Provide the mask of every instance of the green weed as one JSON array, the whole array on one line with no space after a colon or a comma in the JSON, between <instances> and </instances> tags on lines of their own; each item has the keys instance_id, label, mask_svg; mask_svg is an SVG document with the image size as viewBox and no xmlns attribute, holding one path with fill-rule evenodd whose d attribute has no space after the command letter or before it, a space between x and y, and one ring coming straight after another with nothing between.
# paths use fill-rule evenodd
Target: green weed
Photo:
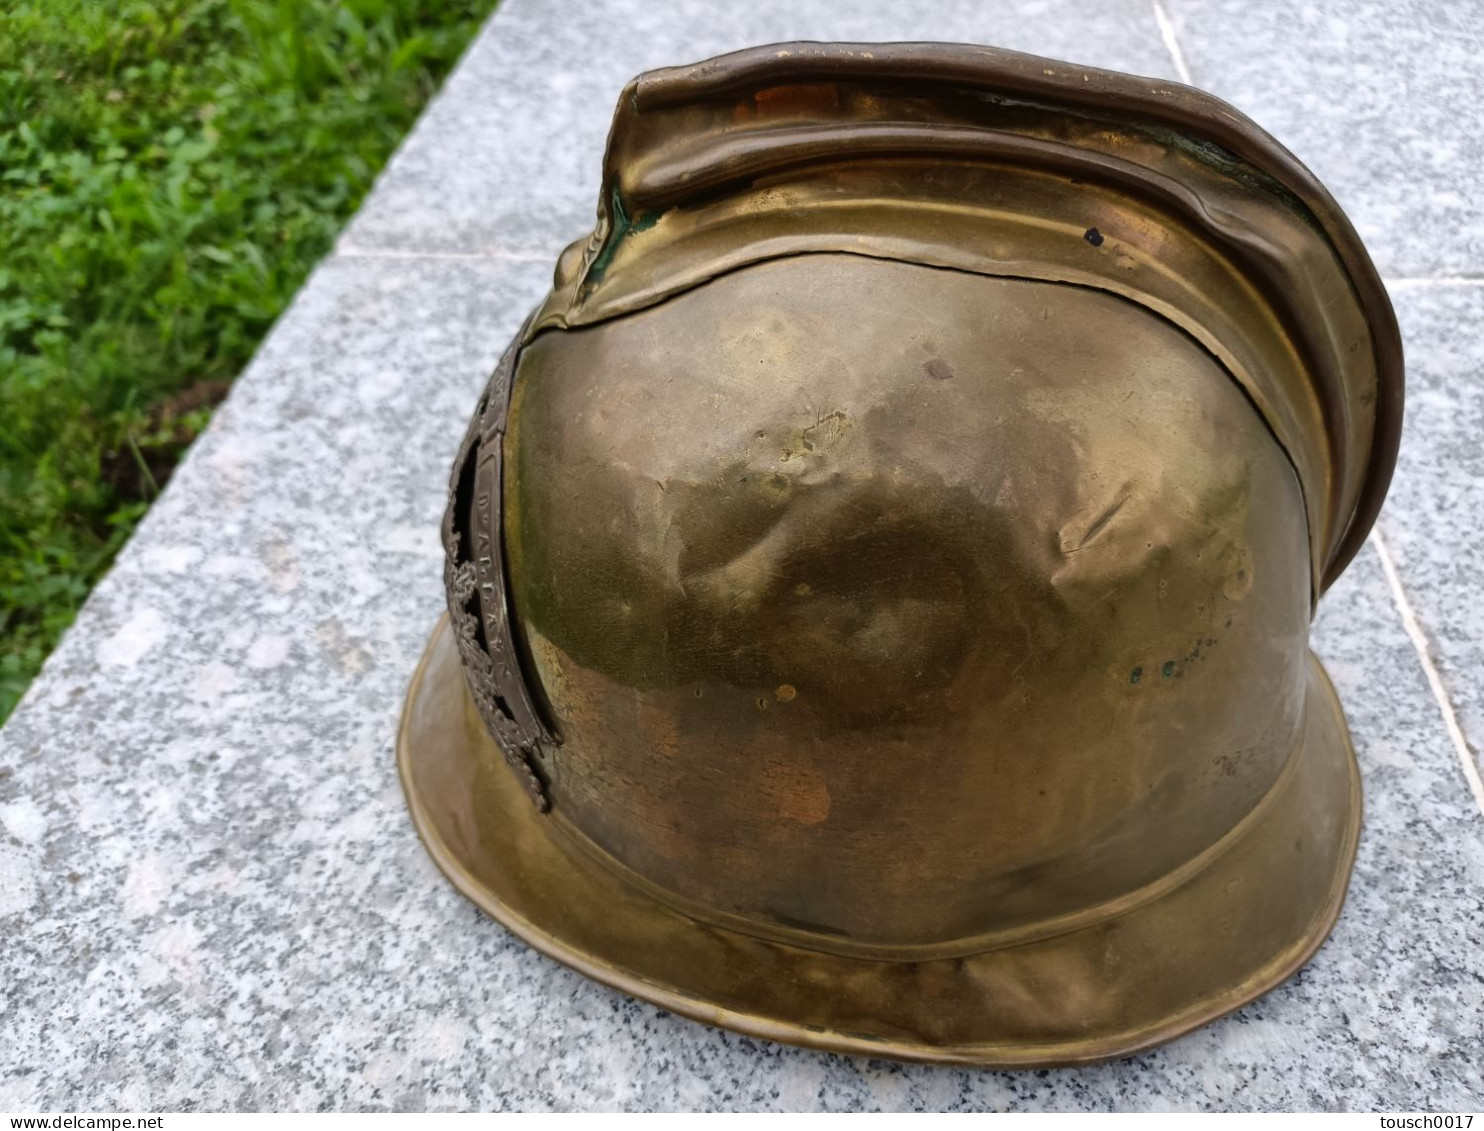
<instances>
[{"instance_id":1,"label":"green weed","mask_svg":"<svg viewBox=\"0 0 1484 1131\"><path fill-rule=\"evenodd\" d=\"M252 351L362 198L372 179L496 0L12 0L0 21L0 721L5 717Z\"/></svg>"}]
</instances>

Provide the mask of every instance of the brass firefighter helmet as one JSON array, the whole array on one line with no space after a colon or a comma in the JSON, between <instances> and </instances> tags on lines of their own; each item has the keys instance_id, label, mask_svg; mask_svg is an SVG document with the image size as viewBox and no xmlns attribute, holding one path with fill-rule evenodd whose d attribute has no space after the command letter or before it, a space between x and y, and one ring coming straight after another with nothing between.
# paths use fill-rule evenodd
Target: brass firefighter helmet
<instances>
[{"instance_id":1,"label":"brass firefighter helmet","mask_svg":"<svg viewBox=\"0 0 1484 1131\"><path fill-rule=\"evenodd\" d=\"M1365 539L1394 466L1403 391L1395 318L1367 254L1331 197L1284 148L1228 105L1182 86L974 46L797 44L765 47L639 77L622 92L609 141L596 231L560 256L553 289L499 363L457 457L444 529L449 607L412 682L397 749L413 818L433 857L459 889L523 940L587 975L686 1016L785 1042L909 1059L1044 1066L1124 1055L1172 1038L1256 998L1304 964L1334 924L1345 893L1360 823L1359 775L1339 702L1306 641L1315 600Z\"/></svg>"}]
</instances>

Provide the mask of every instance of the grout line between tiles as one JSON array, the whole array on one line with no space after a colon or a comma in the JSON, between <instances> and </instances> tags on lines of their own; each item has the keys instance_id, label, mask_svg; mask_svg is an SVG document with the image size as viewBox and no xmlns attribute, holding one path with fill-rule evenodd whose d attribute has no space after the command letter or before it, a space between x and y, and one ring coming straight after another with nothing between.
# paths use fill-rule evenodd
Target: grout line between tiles
<instances>
[{"instance_id":1,"label":"grout line between tiles","mask_svg":"<svg viewBox=\"0 0 1484 1131\"><path fill-rule=\"evenodd\" d=\"M1191 73L1179 43L1174 24L1162 0L1151 0L1154 15L1161 39L1172 59L1179 79L1187 85L1193 85Z\"/></svg>"},{"instance_id":2,"label":"grout line between tiles","mask_svg":"<svg viewBox=\"0 0 1484 1131\"><path fill-rule=\"evenodd\" d=\"M1402 584L1392 555L1378 527L1373 527L1369 538L1376 550L1395 605L1401 617L1404 629L1414 647L1456 753L1464 775L1480 811L1484 814L1484 782L1434 661L1424 632Z\"/></svg>"}]
</instances>

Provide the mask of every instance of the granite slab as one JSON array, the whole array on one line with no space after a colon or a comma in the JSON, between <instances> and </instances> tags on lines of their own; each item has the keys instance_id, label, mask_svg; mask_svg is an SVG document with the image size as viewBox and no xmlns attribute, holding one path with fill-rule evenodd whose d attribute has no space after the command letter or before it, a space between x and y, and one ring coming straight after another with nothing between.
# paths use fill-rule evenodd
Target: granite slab
<instances>
[{"instance_id":1,"label":"granite slab","mask_svg":"<svg viewBox=\"0 0 1484 1131\"><path fill-rule=\"evenodd\" d=\"M1091 1068L1011 1073L910 1066L785 1048L691 1023L592 983L531 951L460 898L429 863L406 817L393 763L393 735L405 683L442 604L437 526L449 462L477 393L506 340L549 282L552 253L590 220L601 137L619 83L640 67L786 36L977 38L1128 69L1169 74L1151 4L874 4L793 12L771 0L748 9L506 1L341 242L287 312L0 735L0 1110L432 1109L545 1110L1476 1110L1484 1094L1484 820L1373 545L1323 601L1314 636L1349 713L1366 783L1366 822L1349 901L1332 938L1295 979L1230 1017L1152 1053ZM1413 410L1385 536L1449 701L1478 743L1476 520L1484 479L1471 438L1479 436L1479 290L1427 284L1396 292L1413 362Z\"/></svg>"},{"instance_id":2,"label":"granite slab","mask_svg":"<svg viewBox=\"0 0 1484 1131\"><path fill-rule=\"evenodd\" d=\"M597 201L601 155L618 94L628 80L646 69L695 62L734 49L787 40L881 41L914 40L984 43L1136 73L1172 77L1174 72L1147 0L1104 0L1092 18L1088 0L1021 0L987 5L974 0L900 0L890 3L826 4L779 0L723 5L696 0L650 5L621 0L504 0L474 48L421 119L342 238L342 251L502 255L551 263L564 245L590 231Z\"/></svg>"},{"instance_id":3,"label":"granite slab","mask_svg":"<svg viewBox=\"0 0 1484 1131\"><path fill-rule=\"evenodd\" d=\"M1476 126L1484 112L1484 25L1477 5L1439 0L1326 0L1299 4L1266 4L1237 0L1164 0L1193 83L1233 103L1281 140L1320 177L1351 217L1382 273L1396 276L1479 275L1484 267L1484 191L1476 172L1484 160L1484 142Z\"/></svg>"},{"instance_id":4,"label":"granite slab","mask_svg":"<svg viewBox=\"0 0 1484 1131\"><path fill-rule=\"evenodd\" d=\"M1484 404L1484 285L1393 285L1394 302L1403 331L1408 361L1408 403L1401 456L1381 524L1471 755L1484 777L1484 569ZM1484 786L1474 783L1484 806Z\"/></svg>"},{"instance_id":5,"label":"granite slab","mask_svg":"<svg viewBox=\"0 0 1484 1131\"><path fill-rule=\"evenodd\" d=\"M324 266L295 303L0 736L0 907L7 938L0 960L0 1109L1028 1109L1463 1108L1481 1094L1478 1046L1484 952L1463 940L1484 937L1484 833L1373 555L1368 552L1325 603L1317 638L1352 717L1369 790L1366 829L1351 899L1333 938L1299 977L1228 1019L1148 1055L1089 1069L1018 1074L913 1067L793 1050L705 1028L595 985L529 950L462 900L432 869L407 820L393 766L393 734L403 687L442 602L436 529L448 459L486 370L545 282L544 266L495 262L339 259Z\"/></svg>"}]
</instances>

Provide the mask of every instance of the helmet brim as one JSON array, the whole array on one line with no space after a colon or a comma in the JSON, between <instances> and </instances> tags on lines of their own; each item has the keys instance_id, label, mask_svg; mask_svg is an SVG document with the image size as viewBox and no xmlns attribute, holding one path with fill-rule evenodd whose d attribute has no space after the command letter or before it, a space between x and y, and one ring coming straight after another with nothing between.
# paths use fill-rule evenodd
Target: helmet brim
<instances>
[{"instance_id":1,"label":"helmet brim","mask_svg":"<svg viewBox=\"0 0 1484 1131\"><path fill-rule=\"evenodd\" d=\"M1248 1003L1287 979L1317 951L1339 918L1357 846L1361 811L1359 770L1340 704L1318 658L1310 657L1304 737L1271 795L1189 877L1132 906L1124 899L1111 916L1076 930L967 956L898 961L825 953L697 921L630 884L567 841L558 822L532 805L474 710L446 616L434 631L408 691L397 742L398 765L414 824L436 864L465 896L529 945L587 976L694 1020L800 1046L905 1060L1010 1067L1050 1067L1126 1056L1171 1040Z\"/></svg>"}]
</instances>

